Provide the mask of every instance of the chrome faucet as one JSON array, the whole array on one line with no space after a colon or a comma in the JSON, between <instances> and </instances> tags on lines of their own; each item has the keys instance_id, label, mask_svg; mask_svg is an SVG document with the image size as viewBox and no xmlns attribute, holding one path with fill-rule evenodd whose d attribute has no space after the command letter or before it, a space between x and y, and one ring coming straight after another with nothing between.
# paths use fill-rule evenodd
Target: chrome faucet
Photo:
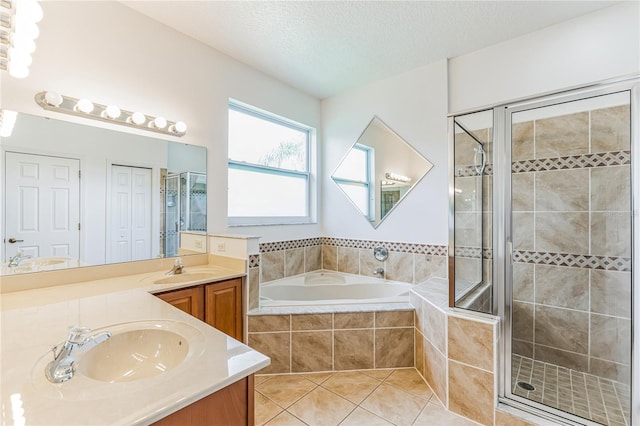
<instances>
[{"instance_id":1,"label":"chrome faucet","mask_svg":"<svg viewBox=\"0 0 640 426\"><path fill-rule=\"evenodd\" d=\"M381 267L377 267L373 272L374 276L382 278L384 278L384 269Z\"/></svg>"},{"instance_id":2,"label":"chrome faucet","mask_svg":"<svg viewBox=\"0 0 640 426\"><path fill-rule=\"evenodd\" d=\"M89 348L103 342L111 337L111 333L107 331L92 335L88 335L91 331L89 328L77 325L70 328L68 337L59 351L57 346L53 348L54 360L49 363L45 369L45 375L50 382L55 383L62 383L72 378L75 372L75 358L71 353L77 348Z\"/></svg>"},{"instance_id":3,"label":"chrome faucet","mask_svg":"<svg viewBox=\"0 0 640 426\"><path fill-rule=\"evenodd\" d=\"M9 258L9 262L7 266L12 267L19 266L19 265L23 260L33 257L30 255L24 255L22 251L18 250L15 256Z\"/></svg>"},{"instance_id":4,"label":"chrome faucet","mask_svg":"<svg viewBox=\"0 0 640 426\"><path fill-rule=\"evenodd\" d=\"M173 275L182 274L184 271L184 265L183 265L180 257L177 257L174 262L174 264L171 270L166 273L166 275Z\"/></svg>"}]
</instances>

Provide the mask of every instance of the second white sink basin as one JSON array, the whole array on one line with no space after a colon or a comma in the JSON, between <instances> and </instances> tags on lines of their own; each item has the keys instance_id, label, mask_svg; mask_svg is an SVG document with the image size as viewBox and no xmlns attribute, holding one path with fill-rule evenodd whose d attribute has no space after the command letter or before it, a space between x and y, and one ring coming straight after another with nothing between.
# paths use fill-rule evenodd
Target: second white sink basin
<instances>
[{"instance_id":1,"label":"second white sink basin","mask_svg":"<svg viewBox=\"0 0 640 426\"><path fill-rule=\"evenodd\" d=\"M182 336L166 329L143 329L128 331L112 335L111 338L89 350L78 360L77 372L92 379L105 382L123 382L149 378L169 371L182 363L189 352L189 342Z\"/></svg>"}]
</instances>

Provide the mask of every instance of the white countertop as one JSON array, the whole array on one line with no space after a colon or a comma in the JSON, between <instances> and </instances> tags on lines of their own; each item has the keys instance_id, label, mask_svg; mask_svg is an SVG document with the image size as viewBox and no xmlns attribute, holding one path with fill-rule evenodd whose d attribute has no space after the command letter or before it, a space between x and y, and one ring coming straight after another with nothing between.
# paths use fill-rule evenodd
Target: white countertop
<instances>
[{"instance_id":1,"label":"white countertop","mask_svg":"<svg viewBox=\"0 0 640 426\"><path fill-rule=\"evenodd\" d=\"M200 321L180 311L149 293L173 289L194 284L168 285L158 286L152 282L160 273L149 273L132 276L0 295L1 383L2 425L71 425L148 424L158 420L269 365L269 358ZM108 383L77 376L59 385L48 382L41 367L44 363L43 356L52 359L51 348L65 340L69 325L80 324L94 330L128 322L150 320L182 322L196 329L201 335L197 345L198 349L182 364L172 370L151 378L121 383ZM244 275L219 268L219 280Z\"/></svg>"}]
</instances>

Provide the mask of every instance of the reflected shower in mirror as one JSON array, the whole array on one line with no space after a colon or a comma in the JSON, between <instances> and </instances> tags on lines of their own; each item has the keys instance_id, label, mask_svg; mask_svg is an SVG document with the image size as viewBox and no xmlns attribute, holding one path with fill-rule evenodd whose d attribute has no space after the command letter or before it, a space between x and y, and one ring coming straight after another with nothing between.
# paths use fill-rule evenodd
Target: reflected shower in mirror
<instances>
[{"instance_id":1,"label":"reflected shower in mirror","mask_svg":"<svg viewBox=\"0 0 640 426\"><path fill-rule=\"evenodd\" d=\"M374 116L359 138L347 153L332 175L334 181L353 204L375 229L382 222L410 191L434 166L381 120Z\"/></svg>"},{"instance_id":2,"label":"reflected shower in mirror","mask_svg":"<svg viewBox=\"0 0 640 426\"><path fill-rule=\"evenodd\" d=\"M1 210L3 217L2 274L26 273L73 267L125 262L206 252L206 148L42 117L19 113L11 130L4 126L0 131L0 146L5 174Z\"/></svg>"}]
</instances>

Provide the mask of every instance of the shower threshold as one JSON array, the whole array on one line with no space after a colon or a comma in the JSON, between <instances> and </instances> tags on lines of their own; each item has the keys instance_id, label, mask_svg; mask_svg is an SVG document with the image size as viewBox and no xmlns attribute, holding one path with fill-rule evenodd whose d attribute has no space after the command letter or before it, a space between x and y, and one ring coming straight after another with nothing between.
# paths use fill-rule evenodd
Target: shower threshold
<instances>
[{"instance_id":1,"label":"shower threshold","mask_svg":"<svg viewBox=\"0 0 640 426\"><path fill-rule=\"evenodd\" d=\"M630 426L630 385L614 381L579 371L513 354L512 359L512 394L517 395L578 416L609 426Z\"/></svg>"}]
</instances>

